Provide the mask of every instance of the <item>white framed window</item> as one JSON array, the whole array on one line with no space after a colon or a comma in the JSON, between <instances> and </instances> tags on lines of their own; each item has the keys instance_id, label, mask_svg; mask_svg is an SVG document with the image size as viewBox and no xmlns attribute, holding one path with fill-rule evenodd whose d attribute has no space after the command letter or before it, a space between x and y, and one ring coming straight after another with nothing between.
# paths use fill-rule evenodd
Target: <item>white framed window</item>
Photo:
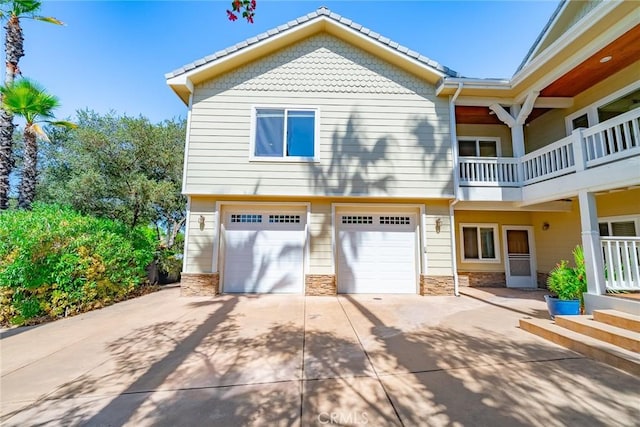
<instances>
[{"instance_id":1,"label":"white framed window","mask_svg":"<svg viewBox=\"0 0 640 427\"><path fill-rule=\"evenodd\" d=\"M458 149L460 157L500 157L501 153L501 145L499 137L478 137L460 136L458 139Z\"/></svg>"},{"instance_id":2,"label":"white framed window","mask_svg":"<svg viewBox=\"0 0 640 427\"><path fill-rule=\"evenodd\" d=\"M460 224L460 239L461 257L463 262L485 262L496 263L500 262L500 256L498 242L498 224Z\"/></svg>"},{"instance_id":3,"label":"white framed window","mask_svg":"<svg viewBox=\"0 0 640 427\"><path fill-rule=\"evenodd\" d=\"M250 159L265 161L319 161L319 113L317 109L305 107L290 107L267 106L263 107L254 107L253 112Z\"/></svg>"},{"instance_id":4,"label":"white framed window","mask_svg":"<svg viewBox=\"0 0 640 427\"><path fill-rule=\"evenodd\" d=\"M565 122L567 135L571 135L572 131L578 128L587 128L603 122L640 106L636 101L640 98L640 81L631 84L600 99L592 104L577 111L565 117Z\"/></svg>"},{"instance_id":5,"label":"white framed window","mask_svg":"<svg viewBox=\"0 0 640 427\"><path fill-rule=\"evenodd\" d=\"M633 215L629 216L620 216L599 218L598 221L600 236L603 237L640 237L640 215Z\"/></svg>"}]
</instances>

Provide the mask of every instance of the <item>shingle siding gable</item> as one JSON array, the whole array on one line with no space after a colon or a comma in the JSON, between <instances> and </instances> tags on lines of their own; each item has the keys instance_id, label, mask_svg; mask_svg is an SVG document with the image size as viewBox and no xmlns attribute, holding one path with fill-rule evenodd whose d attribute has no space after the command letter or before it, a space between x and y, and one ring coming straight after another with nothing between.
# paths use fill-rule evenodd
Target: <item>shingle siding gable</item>
<instances>
[{"instance_id":1,"label":"shingle siding gable","mask_svg":"<svg viewBox=\"0 0 640 427\"><path fill-rule=\"evenodd\" d=\"M229 89L255 91L346 93L415 94L427 96L434 94L434 88L415 77L357 48L328 35L323 35L310 38L291 47L278 52L202 85L198 87L222 92Z\"/></svg>"}]
</instances>

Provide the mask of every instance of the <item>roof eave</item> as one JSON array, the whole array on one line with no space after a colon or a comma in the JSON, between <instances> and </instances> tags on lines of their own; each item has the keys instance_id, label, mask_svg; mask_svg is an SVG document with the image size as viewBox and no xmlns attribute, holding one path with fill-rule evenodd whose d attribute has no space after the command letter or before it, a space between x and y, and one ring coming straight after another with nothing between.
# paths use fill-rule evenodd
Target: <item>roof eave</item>
<instances>
[{"instance_id":1,"label":"roof eave","mask_svg":"<svg viewBox=\"0 0 640 427\"><path fill-rule=\"evenodd\" d=\"M434 84L446 76L459 76L455 72L415 52L336 14L318 11L240 43L232 47L196 61L165 75L167 83L184 102L188 104L188 93L193 92L193 86L215 77L308 37L324 31L394 64Z\"/></svg>"}]
</instances>

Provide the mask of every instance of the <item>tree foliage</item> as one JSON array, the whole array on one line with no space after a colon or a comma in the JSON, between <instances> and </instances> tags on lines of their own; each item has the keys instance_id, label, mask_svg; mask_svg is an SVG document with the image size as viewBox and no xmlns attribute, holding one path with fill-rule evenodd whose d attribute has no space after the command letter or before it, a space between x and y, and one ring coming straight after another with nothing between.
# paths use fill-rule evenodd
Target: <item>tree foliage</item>
<instances>
[{"instance_id":1,"label":"tree foliage","mask_svg":"<svg viewBox=\"0 0 640 427\"><path fill-rule=\"evenodd\" d=\"M55 18L38 15L42 2L35 0L0 0L0 20L6 21L4 46L5 50L5 86L11 86L14 82L15 76L20 75L19 61L24 55L24 38L20 20L24 18L32 19L59 25L64 24ZM10 190L10 184L9 177L14 166L13 145L13 138L14 126L12 113L3 107L0 111L0 210L8 208L8 197Z\"/></svg>"},{"instance_id":2,"label":"tree foliage","mask_svg":"<svg viewBox=\"0 0 640 427\"><path fill-rule=\"evenodd\" d=\"M143 117L118 116L114 114L101 115L88 110L78 112L77 128L73 130L52 130L49 142L43 145L43 162L37 196L39 200L68 204L82 212L119 220L133 228L140 224L155 223L159 234L166 231L166 246L173 246L174 241L186 218L186 199L181 193L182 168L185 128L185 120L169 120L155 125Z\"/></svg>"},{"instance_id":3,"label":"tree foliage","mask_svg":"<svg viewBox=\"0 0 640 427\"><path fill-rule=\"evenodd\" d=\"M230 21L235 21L238 19L238 15L240 15L249 23L254 23L255 10L257 5L256 0L233 0L231 3L231 10L227 10L227 16Z\"/></svg>"},{"instance_id":4,"label":"tree foliage","mask_svg":"<svg viewBox=\"0 0 640 427\"><path fill-rule=\"evenodd\" d=\"M53 115L53 110L59 106L59 100L54 96L48 93L36 83L26 78L22 78L9 85L0 87L0 92L2 96L2 105L4 109L14 115L24 118L25 122L23 137L24 149L23 164L19 196L19 207L29 209L35 198L35 194L37 175L37 138L47 139L47 135L40 126L41 122L48 123L53 126L71 128L76 127L72 123L64 121L52 121Z\"/></svg>"},{"instance_id":5,"label":"tree foliage","mask_svg":"<svg viewBox=\"0 0 640 427\"><path fill-rule=\"evenodd\" d=\"M68 208L35 203L32 210L9 210L0 215L0 324L12 323L17 324L31 323L35 319L43 317L52 318L62 317L100 307L125 298L133 292L146 280L146 268L154 257L155 244L153 234L148 227L139 227L132 230L120 222L83 215Z\"/></svg>"}]
</instances>

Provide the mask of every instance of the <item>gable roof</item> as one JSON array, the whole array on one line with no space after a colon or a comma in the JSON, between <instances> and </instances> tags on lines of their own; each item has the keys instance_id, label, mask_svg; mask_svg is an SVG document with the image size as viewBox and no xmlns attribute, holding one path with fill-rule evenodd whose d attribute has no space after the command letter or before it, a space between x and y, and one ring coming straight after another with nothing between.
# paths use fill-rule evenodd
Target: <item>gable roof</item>
<instances>
[{"instance_id":1,"label":"gable roof","mask_svg":"<svg viewBox=\"0 0 640 427\"><path fill-rule=\"evenodd\" d=\"M551 27L555 22L560 13L566 6L568 2L567 0L561 0L558 5L529 50L518 67L516 73L524 67L524 66L538 49L542 42L543 38L546 38L549 32Z\"/></svg>"},{"instance_id":2,"label":"gable roof","mask_svg":"<svg viewBox=\"0 0 640 427\"><path fill-rule=\"evenodd\" d=\"M384 36L329 10L324 6L315 11L253 37L247 39L235 45L185 65L165 75L168 84L186 104L194 84L211 78L310 36L324 31L364 49L405 69L435 84L439 80L444 77L462 77L458 73L443 65Z\"/></svg>"}]
</instances>

